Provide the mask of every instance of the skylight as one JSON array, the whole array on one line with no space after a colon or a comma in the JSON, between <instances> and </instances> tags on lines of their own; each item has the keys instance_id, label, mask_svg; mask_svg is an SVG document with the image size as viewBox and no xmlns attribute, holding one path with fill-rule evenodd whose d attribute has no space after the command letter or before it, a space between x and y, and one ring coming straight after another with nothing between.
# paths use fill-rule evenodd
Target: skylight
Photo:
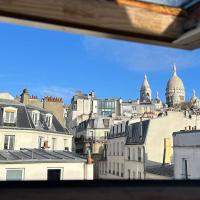
<instances>
[{"instance_id":1,"label":"skylight","mask_svg":"<svg viewBox=\"0 0 200 200\"><path fill-rule=\"evenodd\" d=\"M199 2L200 2L200 0L137 0L140 1L154 3L168 6L175 7L188 8Z\"/></svg>"}]
</instances>

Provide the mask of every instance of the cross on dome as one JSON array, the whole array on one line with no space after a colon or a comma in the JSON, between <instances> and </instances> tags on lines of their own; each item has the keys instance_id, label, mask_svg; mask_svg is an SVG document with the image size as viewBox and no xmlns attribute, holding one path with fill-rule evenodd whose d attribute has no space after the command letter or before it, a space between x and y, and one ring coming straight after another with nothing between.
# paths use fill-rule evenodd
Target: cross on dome
<instances>
[{"instance_id":1,"label":"cross on dome","mask_svg":"<svg viewBox=\"0 0 200 200\"><path fill-rule=\"evenodd\" d=\"M173 75L176 76L177 74L176 64L174 64L173 67Z\"/></svg>"},{"instance_id":2,"label":"cross on dome","mask_svg":"<svg viewBox=\"0 0 200 200\"><path fill-rule=\"evenodd\" d=\"M196 96L196 92L193 88L193 96Z\"/></svg>"},{"instance_id":3,"label":"cross on dome","mask_svg":"<svg viewBox=\"0 0 200 200\"><path fill-rule=\"evenodd\" d=\"M156 98L159 99L159 92L157 90L156 94Z\"/></svg>"}]
</instances>

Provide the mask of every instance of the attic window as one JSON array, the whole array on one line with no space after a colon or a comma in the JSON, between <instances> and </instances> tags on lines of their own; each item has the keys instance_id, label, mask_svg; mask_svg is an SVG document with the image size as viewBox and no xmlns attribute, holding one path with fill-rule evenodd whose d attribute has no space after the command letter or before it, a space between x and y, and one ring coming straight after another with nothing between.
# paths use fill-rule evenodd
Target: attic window
<instances>
[{"instance_id":1,"label":"attic window","mask_svg":"<svg viewBox=\"0 0 200 200\"><path fill-rule=\"evenodd\" d=\"M10 125L8 126L12 125L12 126L16 124L17 114L17 109L13 107L6 107L5 109L4 107L3 116L4 125L7 125L5 126Z\"/></svg>"},{"instance_id":2,"label":"attic window","mask_svg":"<svg viewBox=\"0 0 200 200\"><path fill-rule=\"evenodd\" d=\"M45 121L49 129L50 127L51 129L52 123L52 116L53 118L52 114L48 113L50 114L46 114Z\"/></svg>"},{"instance_id":3,"label":"attic window","mask_svg":"<svg viewBox=\"0 0 200 200\"><path fill-rule=\"evenodd\" d=\"M32 119L35 126L38 126L39 124L40 116L40 112L35 110L36 111L32 111Z\"/></svg>"}]
</instances>

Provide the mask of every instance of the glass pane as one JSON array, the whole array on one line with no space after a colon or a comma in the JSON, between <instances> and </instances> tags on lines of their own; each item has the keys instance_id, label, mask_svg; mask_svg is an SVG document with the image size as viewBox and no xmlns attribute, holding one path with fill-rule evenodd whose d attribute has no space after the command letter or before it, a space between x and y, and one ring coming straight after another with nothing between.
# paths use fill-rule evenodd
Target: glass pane
<instances>
[{"instance_id":1,"label":"glass pane","mask_svg":"<svg viewBox=\"0 0 200 200\"><path fill-rule=\"evenodd\" d=\"M39 150L43 145L43 137L39 137L38 142Z\"/></svg>"},{"instance_id":2,"label":"glass pane","mask_svg":"<svg viewBox=\"0 0 200 200\"><path fill-rule=\"evenodd\" d=\"M38 120L37 117L38 117L36 113L35 116L35 125L36 125Z\"/></svg>"},{"instance_id":3,"label":"glass pane","mask_svg":"<svg viewBox=\"0 0 200 200\"><path fill-rule=\"evenodd\" d=\"M10 115L10 122L13 123L14 123L14 112L11 112Z\"/></svg>"},{"instance_id":4,"label":"glass pane","mask_svg":"<svg viewBox=\"0 0 200 200\"><path fill-rule=\"evenodd\" d=\"M9 114L11 113L7 112L6 111L5 122L9 122L9 117L10 115Z\"/></svg>"},{"instance_id":5,"label":"glass pane","mask_svg":"<svg viewBox=\"0 0 200 200\"><path fill-rule=\"evenodd\" d=\"M24 170L7 170L6 176L6 180L9 181L18 181L22 180L22 171Z\"/></svg>"},{"instance_id":6,"label":"glass pane","mask_svg":"<svg viewBox=\"0 0 200 200\"><path fill-rule=\"evenodd\" d=\"M14 148L15 136L10 136L9 150L14 150Z\"/></svg>"},{"instance_id":7,"label":"glass pane","mask_svg":"<svg viewBox=\"0 0 200 200\"><path fill-rule=\"evenodd\" d=\"M183 7L188 5L186 4L196 3L199 1L197 0L138 0L140 1L154 3L164 5L175 7Z\"/></svg>"},{"instance_id":8,"label":"glass pane","mask_svg":"<svg viewBox=\"0 0 200 200\"><path fill-rule=\"evenodd\" d=\"M4 141L4 150L8 150L8 136L5 136Z\"/></svg>"}]
</instances>

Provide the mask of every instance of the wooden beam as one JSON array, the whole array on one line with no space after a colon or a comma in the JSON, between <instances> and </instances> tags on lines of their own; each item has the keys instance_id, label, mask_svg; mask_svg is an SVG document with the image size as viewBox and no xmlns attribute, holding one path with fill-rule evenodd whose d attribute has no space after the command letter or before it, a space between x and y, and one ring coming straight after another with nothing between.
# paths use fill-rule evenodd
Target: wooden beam
<instances>
[{"instance_id":1,"label":"wooden beam","mask_svg":"<svg viewBox=\"0 0 200 200\"><path fill-rule=\"evenodd\" d=\"M51 28L61 30L71 30L80 33L87 33L113 38L143 42L152 44L171 45L171 42L179 37L183 32L183 28L185 17L185 12L180 9L172 8L165 6L161 6L153 4L144 3L128 0L113 0L111 1L105 0L32 0L0 0L0 21L19 23L38 26L45 28Z\"/></svg>"},{"instance_id":2,"label":"wooden beam","mask_svg":"<svg viewBox=\"0 0 200 200\"><path fill-rule=\"evenodd\" d=\"M187 10L187 19L184 24L184 27L185 31L183 35L173 42L173 44L175 44L179 47L184 49L188 49L190 50L195 49L200 47L200 3L198 3L196 4Z\"/></svg>"}]
</instances>

